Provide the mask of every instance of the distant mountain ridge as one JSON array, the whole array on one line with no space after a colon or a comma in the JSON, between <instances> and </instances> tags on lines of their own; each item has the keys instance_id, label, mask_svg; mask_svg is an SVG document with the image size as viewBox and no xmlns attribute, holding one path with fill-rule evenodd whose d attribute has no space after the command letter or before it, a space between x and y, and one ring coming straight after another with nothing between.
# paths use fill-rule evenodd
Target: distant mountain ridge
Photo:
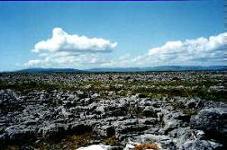
<instances>
[{"instance_id":1,"label":"distant mountain ridge","mask_svg":"<svg viewBox=\"0 0 227 150\"><path fill-rule=\"evenodd\" d=\"M26 69L23 69L15 72L28 73L56 73L61 72L65 73L63 72L68 73L82 72L86 72L85 71L77 69L69 68L30 68Z\"/></svg>"},{"instance_id":2,"label":"distant mountain ridge","mask_svg":"<svg viewBox=\"0 0 227 150\"><path fill-rule=\"evenodd\" d=\"M149 72L155 71L153 72L164 71L227 71L227 66L159 66L155 67L136 67L122 68L118 67L114 68L96 68L80 70L81 69L67 68L33 68L23 69L15 72L26 73L56 73L60 72L67 73L74 73L93 72L147 72L151 71Z\"/></svg>"},{"instance_id":3,"label":"distant mountain ridge","mask_svg":"<svg viewBox=\"0 0 227 150\"><path fill-rule=\"evenodd\" d=\"M227 66L157 66L155 67L141 67L123 68L98 68L88 69L85 71L96 72L141 72L158 71L227 71Z\"/></svg>"}]
</instances>

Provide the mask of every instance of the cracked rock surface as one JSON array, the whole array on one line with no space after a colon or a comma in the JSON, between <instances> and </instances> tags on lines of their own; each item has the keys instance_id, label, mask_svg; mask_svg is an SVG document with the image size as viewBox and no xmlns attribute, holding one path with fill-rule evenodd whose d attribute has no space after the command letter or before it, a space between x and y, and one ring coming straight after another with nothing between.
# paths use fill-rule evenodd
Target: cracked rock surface
<instances>
[{"instance_id":1,"label":"cracked rock surface","mask_svg":"<svg viewBox=\"0 0 227 150\"><path fill-rule=\"evenodd\" d=\"M0 90L0 149L9 149L13 146L17 149L73 149L94 144L107 149L135 149L135 143L154 143L158 145L159 149L173 150L177 149L184 150L213 150L226 149L227 129L227 104L224 102L217 102L205 100L198 97L190 97L176 96L157 98L152 98L142 93L134 93L130 95L112 96L102 96L101 93L90 90L70 90L56 89L46 90L34 89L26 91L21 91L17 89L9 88ZM112 94L116 94L115 90Z\"/></svg>"}]
</instances>

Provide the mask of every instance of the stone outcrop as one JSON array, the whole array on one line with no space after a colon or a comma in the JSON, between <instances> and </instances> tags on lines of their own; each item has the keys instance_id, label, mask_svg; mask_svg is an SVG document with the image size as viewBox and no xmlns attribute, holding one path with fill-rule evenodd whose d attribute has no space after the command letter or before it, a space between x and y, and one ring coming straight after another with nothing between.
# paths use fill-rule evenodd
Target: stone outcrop
<instances>
[{"instance_id":1,"label":"stone outcrop","mask_svg":"<svg viewBox=\"0 0 227 150\"><path fill-rule=\"evenodd\" d=\"M173 101L184 101L185 108L193 108L199 112L195 115L187 114L179 110L174 110L172 102L168 101L153 100L148 98L141 98L141 96L124 97L116 99L100 99L94 95L90 98L89 93L84 93L80 91L72 92L53 91L48 93L44 91L40 92L31 92L26 95L10 90L0 90L1 106L8 110L7 112L3 110L0 116L0 142L3 144L20 140L27 141L34 141L53 138L71 134L79 134L89 132L95 133L99 140L115 136L119 142L118 146L127 146L129 140L135 143L145 143L150 142L157 143L161 149L167 149L171 150L178 149L186 150L191 149L215 149L226 146L223 139L217 138L218 135L226 138L226 104L222 103L209 103L201 100L197 101L177 98Z\"/></svg>"}]
</instances>

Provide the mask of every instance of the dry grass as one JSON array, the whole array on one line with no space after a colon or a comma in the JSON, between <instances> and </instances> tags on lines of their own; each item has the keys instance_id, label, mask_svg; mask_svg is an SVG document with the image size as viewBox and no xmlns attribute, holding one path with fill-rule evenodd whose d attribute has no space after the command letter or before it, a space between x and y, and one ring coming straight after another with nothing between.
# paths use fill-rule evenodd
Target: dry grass
<instances>
[{"instance_id":1,"label":"dry grass","mask_svg":"<svg viewBox=\"0 0 227 150\"><path fill-rule=\"evenodd\" d=\"M138 144L135 146L135 150L159 150L159 148L157 144Z\"/></svg>"},{"instance_id":2,"label":"dry grass","mask_svg":"<svg viewBox=\"0 0 227 150\"><path fill-rule=\"evenodd\" d=\"M83 133L85 134L77 135L73 135L67 136L60 140L61 141L49 142L44 142L44 141L35 146L36 149L39 150L74 150L82 146L85 146L89 144L92 139L92 134L90 133Z\"/></svg>"},{"instance_id":3,"label":"dry grass","mask_svg":"<svg viewBox=\"0 0 227 150\"><path fill-rule=\"evenodd\" d=\"M113 137L110 137L106 139L104 139L103 144L108 145L118 145L119 143L119 142L115 136L111 136Z\"/></svg>"}]
</instances>

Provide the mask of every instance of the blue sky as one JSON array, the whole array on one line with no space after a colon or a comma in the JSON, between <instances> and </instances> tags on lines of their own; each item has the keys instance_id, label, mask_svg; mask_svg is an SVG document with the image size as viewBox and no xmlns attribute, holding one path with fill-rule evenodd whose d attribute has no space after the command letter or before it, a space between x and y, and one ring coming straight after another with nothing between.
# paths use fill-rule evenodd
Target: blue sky
<instances>
[{"instance_id":1,"label":"blue sky","mask_svg":"<svg viewBox=\"0 0 227 150\"><path fill-rule=\"evenodd\" d=\"M224 49L223 38L225 37L224 28L223 0L201 0L203 1L163 2L0 2L0 71L13 70L31 67L70 67L77 68L108 67L125 67L146 66L169 65L224 65L223 51L215 49ZM56 36L52 36L54 31Z\"/></svg>"}]
</instances>

